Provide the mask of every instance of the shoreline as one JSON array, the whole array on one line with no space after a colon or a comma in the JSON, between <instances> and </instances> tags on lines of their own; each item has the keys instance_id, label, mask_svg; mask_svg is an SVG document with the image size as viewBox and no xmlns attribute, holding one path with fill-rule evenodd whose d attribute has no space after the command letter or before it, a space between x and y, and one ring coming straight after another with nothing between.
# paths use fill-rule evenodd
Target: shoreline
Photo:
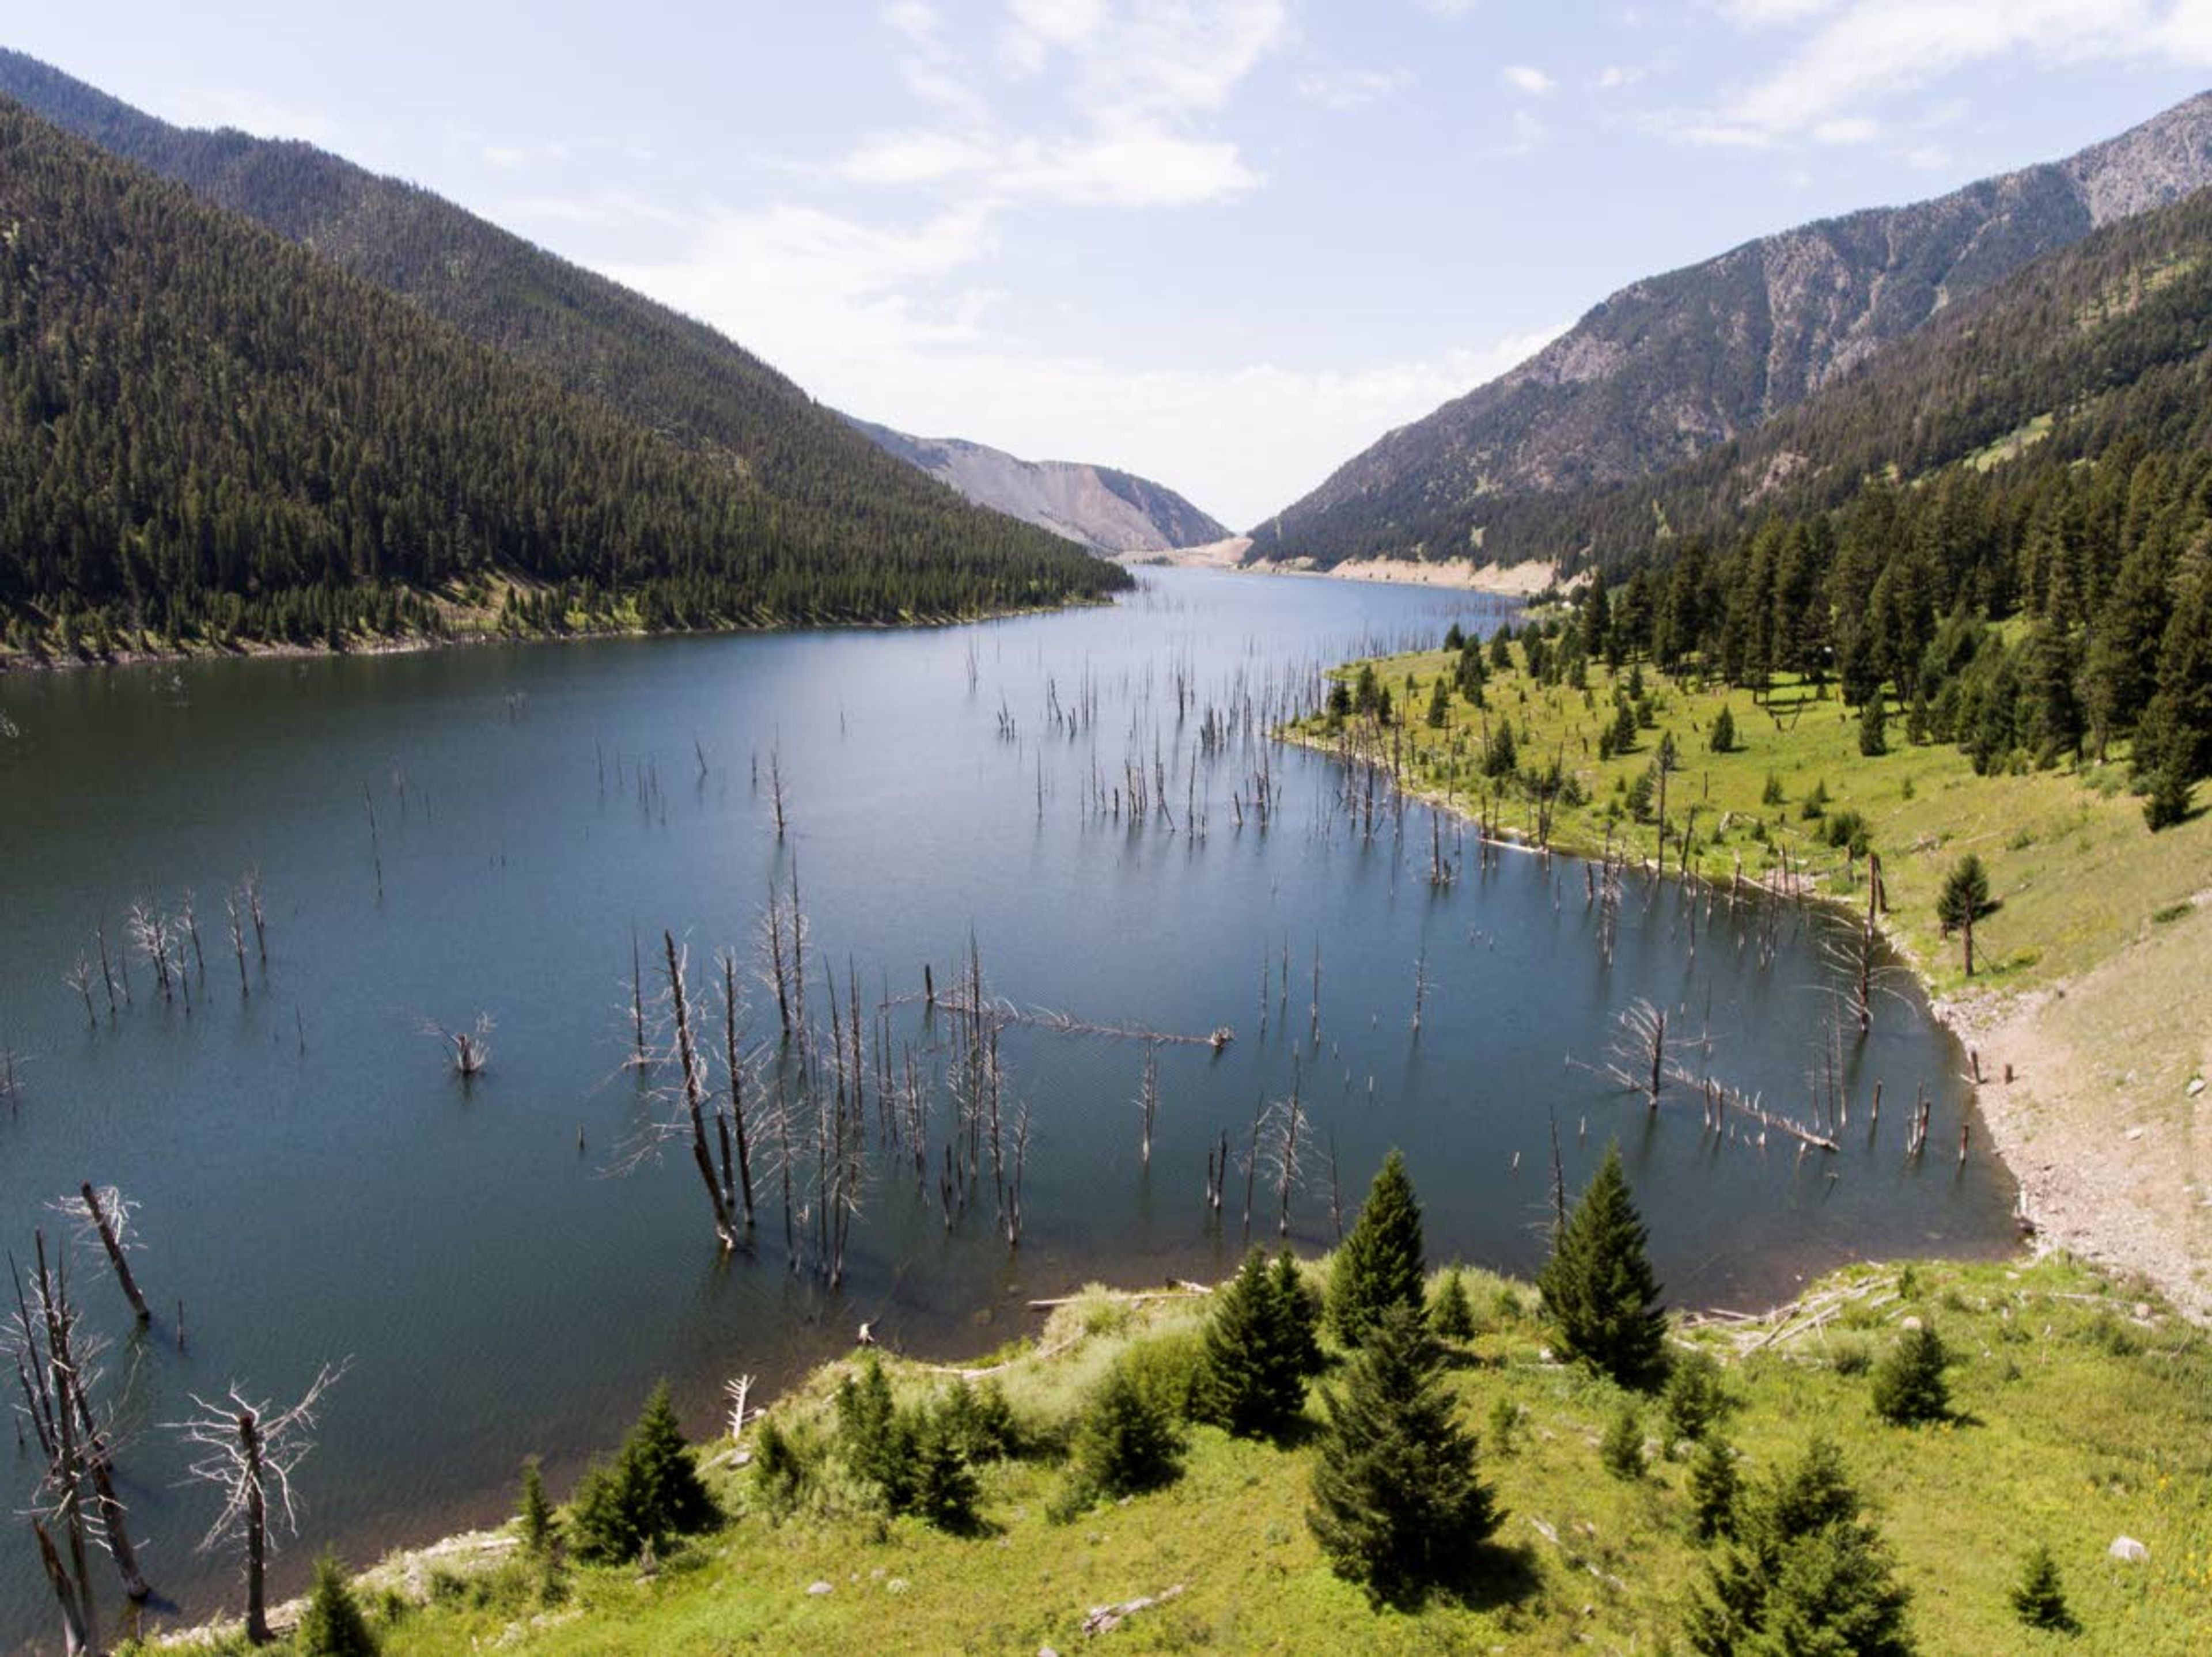
<instances>
[{"instance_id":1,"label":"shoreline","mask_svg":"<svg viewBox=\"0 0 2212 1657\"><path fill-rule=\"evenodd\" d=\"M1236 537L1189 548L1147 549L1115 555L1115 561L1133 570L1151 568L1193 568L1252 575L1287 576L1420 587L1450 592L1475 592L1498 597L1531 598L1559 583L1558 565L1534 560L1510 566L1478 565L1471 558L1432 561L1377 558L1351 560L1321 568L1304 559L1243 561L1252 543L1249 537Z\"/></svg>"},{"instance_id":2,"label":"shoreline","mask_svg":"<svg viewBox=\"0 0 2212 1657\"><path fill-rule=\"evenodd\" d=\"M1060 604L1024 606L963 616L918 617L896 622L848 620L739 624L707 628L607 628L578 631L512 634L479 630L458 631L441 635L411 634L361 640L340 646L245 640L231 648L204 644L163 649L126 648L100 655L52 656L0 650L0 682L10 677L205 662L297 661L410 655L499 645L569 644L691 637L720 638L842 630L890 633L964 626L1047 615L1115 603L1115 595L1095 600L1073 598Z\"/></svg>"},{"instance_id":3,"label":"shoreline","mask_svg":"<svg viewBox=\"0 0 2212 1657\"><path fill-rule=\"evenodd\" d=\"M2212 1289L2187 1243L2142 1197L2154 1187L2169 1210L2192 1196L2206 1248L2195 1251L2198 1260L2212 1255L2212 1192L2196 1191L2148 1126L2085 1122L2081 1074L2088 1064L2065 1037L2048 1027L2053 1007L2080 999L2103 977L2124 980L2136 944L2082 974L2057 979L2027 992L1993 989L1954 998L1940 994L1925 960L1886 915L1879 929L1895 958L1908 968L1929 1016L1982 1063L1982 1079L1966 1078L1994 1152L2019 1189L2023 1248L2033 1256L2062 1250L2116 1275L2142 1279L2192 1323L2212 1327ZM1569 833L1539 848L1516 829L1499 828L1493 841L1531 855L1557 854L1588 863L1605 852ZM1858 904L1800 877L1794 889L1774 894L1858 920ZM1468 822L1476 820L1466 804L1424 786L1401 785L1405 797ZM1310 733L1285 725L1276 737L1333 759L1338 751ZM1660 866L1659 877L1679 882L1680 872ZM2197 896L2198 907L2212 907L2212 890ZM1650 874L1650 860L1638 853L1635 866ZM2209 1090L2190 1097L2212 1102Z\"/></svg>"}]
</instances>

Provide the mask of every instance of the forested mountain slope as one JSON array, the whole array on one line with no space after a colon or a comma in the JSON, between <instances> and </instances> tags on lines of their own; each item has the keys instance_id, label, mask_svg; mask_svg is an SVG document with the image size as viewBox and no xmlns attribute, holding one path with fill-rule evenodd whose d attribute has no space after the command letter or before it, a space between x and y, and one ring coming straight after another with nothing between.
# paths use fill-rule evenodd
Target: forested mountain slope
<instances>
[{"instance_id":1,"label":"forested mountain slope","mask_svg":"<svg viewBox=\"0 0 2212 1657\"><path fill-rule=\"evenodd\" d=\"M893 547L902 559L956 565L983 556L1015 559L1063 592L1096 592L1100 577L1069 560L1059 542L975 507L888 456L786 378L714 331L556 257L421 188L368 171L306 143L179 128L154 118L22 54L0 50L0 96L188 188L206 201L242 214L612 410L643 430L709 457L774 501L777 527L799 548L868 556Z\"/></svg>"},{"instance_id":2,"label":"forested mountain slope","mask_svg":"<svg viewBox=\"0 0 2212 1657\"><path fill-rule=\"evenodd\" d=\"M1110 468L1082 463L1026 460L993 447L960 439L918 439L881 425L854 420L854 426L882 448L948 485L972 501L1034 524L1108 555L1207 544L1229 537L1231 531L1173 490L1150 480Z\"/></svg>"},{"instance_id":3,"label":"forested mountain slope","mask_svg":"<svg viewBox=\"0 0 2212 1657\"><path fill-rule=\"evenodd\" d=\"M1957 302L2098 228L2176 200L2212 180L2212 94L2203 94L2064 161L2031 167L1911 206L1867 210L1754 240L1710 261L1631 285L1593 308L1571 331L1519 367L1385 437L1255 533L1254 558L1310 557L1325 563L1369 555L1437 558L1474 555L1502 562L1562 549L1500 545L1528 500L1595 490L1651 475L1748 432L1854 369L1888 342L1907 337Z\"/></svg>"},{"instance_id":4,"label":"forested mountain slope","mask_svg":"<svg viewBox=\"0 0 2212 1657\"><path fill-rule=\"evenodd\" d=\"M732 624L970 613L1101 592L1123 578L1053 537L953 505L995 535L953 536L953 515L804 510L750 484L726 455L683 449L320 258L0 101L0 606L19 645L50 624L100 646L118 629L150 627L160 639L325 638L433 628L425 592L452 582L512 575L526 585L529 625L626 610L640 625Z\"/></svg>"},{"instance_id":5,"label":"forested mountain slope","mask_svg":"<svg viewBox=\"0 0 2212 1657\"><path fill-rule=\"evenodd\" d=\"M1636 656L1762 690L1780 677L1839 683L1846 702L1861 709L1869 754L1904 739L1958 743L1984 773L2125 756L2154 828L2182 819L2195 781L2212 774L2212 190L2048 256L1753 434L1661 480L1618 489L1601 504L1559 503L1549 525L1524 520L1524 533L1584 546L1613 580L1586 599L1568 653Z\"/></svg>"}]
</instances>

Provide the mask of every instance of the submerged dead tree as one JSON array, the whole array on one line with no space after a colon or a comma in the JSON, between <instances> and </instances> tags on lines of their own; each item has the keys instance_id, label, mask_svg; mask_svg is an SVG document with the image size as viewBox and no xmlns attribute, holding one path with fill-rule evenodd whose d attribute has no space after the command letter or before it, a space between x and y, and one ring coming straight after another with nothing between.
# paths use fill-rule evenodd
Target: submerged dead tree
<instances>
[{"instance_id":1,"label":"submerged dead tree","mask_svg":"<svg viewBox=\"0 0 2212 1657\"><path fill-rule=\"evenodd\" d=\"M716 1236L725 1252L736 1247L737 1233L721 1182L717 1178L706 1131L706 1083L702 1063L694 1039L684 972L685 961L670 931L664 930L666 985L673 1019L676 1054L681 1071L682 1103L689 1125L693 1157L709 1197Z\"/></svg>"},{"instance_id":2,"label":"submerged dead tree","mask_svg":"<svg viewBox=\"0 0 2212 1657\"><path fill-rule=\"evenodd\" d=\"M15 1306L4 1344L14 1362L24 1410L43 1460L30 1520L46 1576L63 1620L64 1650L73 1653L101 1650L97 1597L91 1578L90 1555L96 1549L110 1554L127 1595L135 1602L149 1597L112 1475L112 1452L91 1399L99 1381L98 1343L81 1332L79 1312L70 1293L65 1258L49 1259L43 1232L35 1233L33 1271L27 1284L12 1256L9 1261Z\"/></svg>"},{"instance_id":3,"label":"submerged dead tree","mask_svg":"<svg viewBox=\"0 0 2212 1657\"><path fill-rule=\"evenodd\" d=\"M190 1394L198 1415L169 1425L198 1455L188 1468L191 1478L215 1486L223 1496L223 1507L198 1545L202 1553L234 1543L243 1551L246 1589L246 1635L252 1644L268 1644L275 1638L267 1620L265 1584L272 1524L296 1535L298 1506L292 1475L313 1448L315 1413L325 1392L344 1374L345 1365L323 1367L300 1400L279 1412L267 1402L251 1403L234 1384L222 1401Z\"/></svg>"},{"instance_id":4,"label":"submerged dead tree","mask_svg":"<svg viewBox=\"0 0 2212 1657\"><path fill-rule=\"evenodd\" d=\"M90 1229L98 1240L139 1323L149 1323L152 1315L132 1272L123 1245L132 1207L115 1187L95 1189L88 1181L80 1184L80 1197Z\"/></svg>"}]
</instances>

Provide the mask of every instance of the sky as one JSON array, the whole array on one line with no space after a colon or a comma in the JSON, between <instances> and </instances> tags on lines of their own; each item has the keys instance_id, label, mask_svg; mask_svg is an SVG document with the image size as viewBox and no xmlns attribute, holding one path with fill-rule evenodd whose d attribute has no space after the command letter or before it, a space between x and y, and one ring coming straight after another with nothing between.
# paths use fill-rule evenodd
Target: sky
<instances>
[{"instance_id":1,"label":"sky","mask_svg":"<svg viewBox=\"0 0 2212 1657\"><path fill-rule=\"evenodd\" d=\"M1111 464L1158 479L1237 529L1287 505L1376 437L1512 366L1620 286L1811 218L1939 194L1971 179L2075 151L2212 84L2212 0L1690 0L1673 5L1445 0L627 0L623 6L398 0L341 9L286 0L107 0L38 9L0 25L0 39L167 119L303 138L426 185L558 252L710 322L837 408L927 436L964 436L1028 456Z\"/></svg>"}]
</instances>

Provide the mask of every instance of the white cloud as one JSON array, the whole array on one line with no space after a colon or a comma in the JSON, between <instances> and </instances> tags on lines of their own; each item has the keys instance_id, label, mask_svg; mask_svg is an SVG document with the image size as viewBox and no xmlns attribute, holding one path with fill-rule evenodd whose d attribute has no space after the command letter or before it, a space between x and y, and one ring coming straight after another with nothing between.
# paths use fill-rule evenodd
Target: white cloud
<instances>
[{"instance_id":1,"label":"white cloud","mask_svg":"<svg viewBox=\"0 0 2212 1657\"><path fill-rule=\"evenodd\" d=\"M1432 15L1449 21L1459 19L1471 14L1478 8L1480 0L1414 0L1419 9Z\"/></svg>"},{"instance_id":2,"label":"white cloud","mask_svg":"<svg viewBox=\"0 0 2212 1657\"><path fill-rule=\"evenodd\" d=\"M945 37L941 17L912 0L902 0L884 15L904 46L901 70L908 88L938 118L930 125L872 135L836 163L836 173L851 181L886 185L962 185L981 199L1026 198L1115 207L1177 206L1228 198L1256 186L1261 179L1233 140L1212 130L1212 123L1256 65L1291 35L1286 0L1231 0L1200 7L1182 0L1142 0L1112 9L1099 0L1009 0L996 39L995 61L1008 78L1045 84L1063 121L1026 127L1002 119L971 58Z\"/></svg>"},{"instance_id":3,"label":"white cloud","mask_svg":"<svg viewBox=\"0 0 2212 1657\"><path fill-rule=\"evenodd\" d=\"M1501 78L1507 85L1525 94L1539 97L1555 89L1557 82L1552 76L1539 68L1524 64L1506 66L1501 72Z\"/></svg>"},{"instance_id":4,"label":"white cloud","mask_svg":"<svg viewBox=\"0 0 2212 1657\"><path fill-rule=\"evenodd\" d=\"M2212 0L1723 0L1723 13L1744 27L1771 33L1795 29L1799 37L1783 59L1733 97L1707 109L1674 112L1655 118L1654 128L1686 143L1754 147L1809 137L1820 142L1863 142L1871 135L1869 106L1918 90L1973 64L2021 57L2045 65L2096 60L2212 64Z\"/></svg>"},{"instance_id":5,"label":"white cloud","mask_svg":"<svg viewBox=\"0 0 2212 1657\"><path fill-rule=\"evenodd\" d=\"M995 294L975 276L993 246L988 213L950 211L901 230L869 228L808 208L781 207L715 219L680 258L656 264L607 264L605 273L718 326L837 407L924 434L966 436L1034 458L1079 458L1128 468L1194 494L1209 509L1240 528L1280 507L1377 436L1504 370L1556 336L1558 328L1415 360L1332 368L1261 361L1213 369L1146 367L1049 344L1035 349L991 327Z\"/></svg>"},{"instance_id":6,"label":"white cloud","mask_svg":"<svg viewBox=\"0 0 2212 1657\"><path fill-rule=\"evenodd\" d=\"M1551 133L1546 124L1525 110L1513 112L1511 118L1511 135L1506 139L1476 153L1484 159L1516 159L1532 154L1549 138Z\"/></svg>"},{"instance_id":7,"label":"white cloud","mask_svg":"<svg viewBox=\"0 0 2212 1657\"><path fill-rule=\"evenodd\" d=\"M1413 77L1409 70L1347 70L1310 72L1298 76L1294 88L1302 100L1334 112L1350 112L1376 103L1412 83Z\"/></svg>"},{"instance_id":8,"label":"white cloud","mask_svg":"<svg viewBox=\"0 0 2212 1657\"><path fill-rule=\"evenodd\" d=\"M1601 70L1592 82L1595 88L1602 90L1615 90L1632 85L1644 79L1645 70L1639 66L1626 65L1607 65Z\"/></svg>"}]
</instances>

